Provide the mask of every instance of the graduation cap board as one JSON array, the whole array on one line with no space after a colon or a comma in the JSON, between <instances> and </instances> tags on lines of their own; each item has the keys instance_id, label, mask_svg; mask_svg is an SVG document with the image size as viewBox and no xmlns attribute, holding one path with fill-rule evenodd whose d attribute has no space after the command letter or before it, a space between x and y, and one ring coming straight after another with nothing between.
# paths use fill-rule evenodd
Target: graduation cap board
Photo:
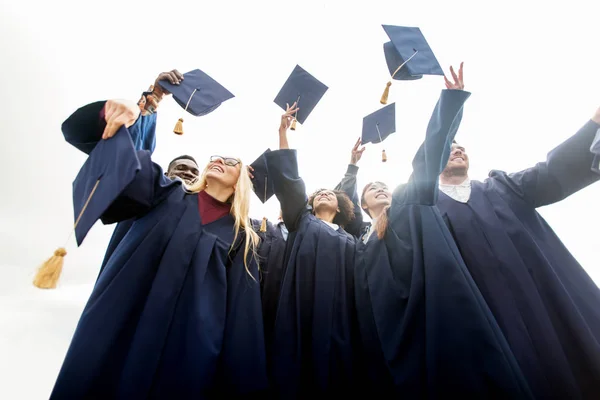
<instances>
[{"instance_id":1,"label":"graduation cap board","mask_svg":"<svg viewBox=\"0 0 600 400\"><path fill-rule=\"evenodd\" d=\"M266 155L272 150L268 149L263 153L251 164L253 177L252 180L254 192L263 204L267 202L275 193L273 182L269 179L266 159ZM260 229L261 232L266 232L267 217L263 217Z\"/></svg>"},{"instance_id":2,"label":"graduation cap board","mask_svg":"<svg viewBox=\"0 0 600 400\"><path fill-rule=\"evenodd\" d=\"M388 68L391 75L391 79L387 84L383 94L380 100L381 104L387 104L389 93L389 88L392 84L392 80L414 80L422 78L423 75L444 75L443 71L433 52L422 33L418 27L406 27L386 25L382 26L391 41L384 44L384 52Z\"/></svg>"},{"instance_id":3,"label":"graduation cap board","mask_svg":"<svg viewBox=\"0 0 600 400\"><path fill-rule=\"evenodd\" d=\"M161 87L172 94L174 99L184 110L195 116L203 116L212 112L224 102L234 97L233 94L218 82L204 72L199 69L184 73L182 82L178 85L172 84L167 80L163 80L158 83ZM174 133L181 135L183 132L183 118L179 118L174 129Z\"/></svg>"},{"instance_id":4,"label":"graduation cap board","mask_svg":"<svg viewBox=\"0 0 600 400\"><path fill-rule=\"evenodd\" d=\"M141 167L130 134L124 125L112 138L100 141L90 154L73 183L73 199L75 219L74 228L64 246L56 250L53 256L48 259L39 269L33 283L39 288L48 289L55 288L61 273L64 259L66 252L65 248L74 230L78 247L82 243L89 230L122 192L134 179Z\"/></svg>"},{"instance_id":5,"label":"graduation cap board","mask_svg":"<svg viewBox=\"0 0 600 400\"><path fill-rule=\"evenodd\" d=\"M390 135L396 131L395 108L395 103L392 103L370 114L363 118L363 123L361 140L363 144L370 143L381 143ZM382 151L382 162L387 162L387 156L384 149Z\"/></svg>"},{"instance_id":6,"label":"graduation cap board","mask_svg":"<svg viewBox=\"0 0 600 400\"><path fill-rule=\"evenodd\" d=\"M297 64L296 66L279 92L274 101L276 104L284 110L286 110L286 104L290 106L295 103L298 109L295 116L290 129L295 130L297 121L303 124L314 109L325 93L329 88Z\"/></svg>"}]
</instances>

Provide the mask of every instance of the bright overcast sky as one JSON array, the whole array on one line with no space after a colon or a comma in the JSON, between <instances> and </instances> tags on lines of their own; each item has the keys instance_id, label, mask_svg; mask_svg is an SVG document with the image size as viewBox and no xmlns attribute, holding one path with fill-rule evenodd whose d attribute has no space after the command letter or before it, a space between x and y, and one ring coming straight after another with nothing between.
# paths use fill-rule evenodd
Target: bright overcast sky
<instances>
[{"instance_id":1,"label":"bright overcast sky","mask_svg":"<svg viewBox=\"0 0 600 400\"><path fill-rule=\"evenodd\" d=\"M570 1L554 7L547 1L508 1L497 3L478 1L309 1L105 1L101 2L0 0L0 37L2 98L0 164L5 174L0 210L0 340L0 399L47 399L80 314L94 282L113 227L96 224L80 249L70 241L60 288L53 291L40 291L30 285L36 267L67 239L73 219L71 184L86 156L64 142L59 124L77 108L93 101L111 98L137 99L161 71L203 69L237 96L206 117L196 118L184 113L170 97L163 101L159 110L155 161L163 166L180 154L191 154L202 164L213 154L238 156L250 162L268 147L276 149L280 110L272 101L297 63L330 87L303 127L289 134L291 147L298 148L301 174L309 190L336 185L345 171L353 143L360 134L362 118L380 107L379 100L389 76L381 46L388 40L380 24L419 26L444 69L464 61L466 89L471 91L457 139L466 147L471 159L471 178L484 179L491 168L513 172L533 165L585 123L600 104L599 7L593 2ZM422 140L428 120L443 85L442 77L426 77L418 81L393 83L389 101L397 104L397 132L384 142L389 162L381 164L381 145L369 145L360 163L359 188L374 178L395 186L408 178L414 153ZM600 185L592 186L557 204L540 211L595 281L600 282L596 230L600 223L600 214L595 212L600 198ZM264 206L254 198L252 216L276 219L279 207L275 197ZM178 117L185 117L185 135L179 137L171 132Z\"/></svg>"}]
</instances>

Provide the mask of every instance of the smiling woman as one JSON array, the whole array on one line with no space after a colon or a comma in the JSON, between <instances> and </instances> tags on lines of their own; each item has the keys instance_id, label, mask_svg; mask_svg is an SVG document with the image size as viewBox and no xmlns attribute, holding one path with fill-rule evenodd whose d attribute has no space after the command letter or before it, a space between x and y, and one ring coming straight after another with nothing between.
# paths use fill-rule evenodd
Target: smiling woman
<instances>
[{"instance_id":1,"label":"smiling woman","mask_svg":"<svg viewBox=\"0 0 600 400\"><path fill-rule=\"evenodd\" d=\"M107 207L93 206L85 213L92 223L99 219L106 223L130 221L126 234L110 245L105 258L105 264L79 322L53 391L51 398L178 398L235 396L261 393L268 388L258 269L255 254L259 241L248 216L251 182L240 159L213 156L195 184L183 191L181 181L168 179L159 166L152 162L149 151L135 149L128 127L135 127L140 119L140 110L135 103L113 100L105 106L104 118L111 120L104 131L98 130L98 113L88 113L90 120L87 124L66 124L65 135L71 144L88 153L89 157L75 184L76 205L90 195L77 189L91 187L97 179L96 171L104 171L111 165L118 170L113 174L102 178L98 187L99 198ZM122 182L123 176L132 176L130 183ZM125 187L112 193L109 188Z\"/></svg>"},{"instance_id":2,"label":"smiling woman","mask_svg":"<svg viewBox=\"0 0 600 400\"><path fill-rule=\"evenodd\" d=\"M308 395L333 394L337 395L352 394L359 390L363 374L358 371L359 365L358 333L354 310L353 281L355 239L340 226L347 223L354 217L353 206L349 198L341 192L329 190L319 190L308 200L304 182L299 176L296 151L288 149L287 132L296 109L292 105L282 117L280 128L280 150L266 153L268 170L272 177L275 193L281 205L283 221L289 232L273 333L266 335L271 339L268 345L273 356L270 363L270 370L273 382L281 398L303 398Z\"/></svg>"}]
</instances>

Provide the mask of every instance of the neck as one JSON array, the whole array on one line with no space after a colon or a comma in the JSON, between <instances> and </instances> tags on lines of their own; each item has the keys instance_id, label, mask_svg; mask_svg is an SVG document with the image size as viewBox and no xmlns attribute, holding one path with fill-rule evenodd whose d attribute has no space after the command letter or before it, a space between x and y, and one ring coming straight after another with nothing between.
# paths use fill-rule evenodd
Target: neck
<instances>
[{"instance_id":1,"label":"neck","mask_svg":"<svg viewBox=\"0 0 600 400\"><path fill-rule=\"evenodd\" d=\"M453 173L450 171L444 171L440 176L440 181L442 184L449 185L459 185L469 178L467 172L461 173Z\"/></svg>"},{"instance_id":2,"label":"neck","mask_svg":"<svg viewBox=\"0 0 600 400\"><path fill-rule=\"evenodd\" d=\"M212 184L204 189L206 193L215 199L221 202L225 202L232 196L234 192L234 188L226 188L216 184Z\"/></svg>"},{"instance_id":3,"label":"neck","mask_svg":"<svg viewBox=\"0 0 600 400\"><path fill-rule=\"evenodd\" d=\"M325 210L315 211L315 216L319 219L327 222L332 223L337 213L334 211Z\"/></svg>"},{"instance_id":4,"label":"neck","mask_svg":"<svg viewBox=\"0 0 600 400\"><path fill-rule=\"evenodd\" d=\"M371 219L377 219L381 215L384 210L386 206L384 205L382 205L377 207L371 208L369 209L369 213L371 217Z\"/></svg>"}]
</instances>

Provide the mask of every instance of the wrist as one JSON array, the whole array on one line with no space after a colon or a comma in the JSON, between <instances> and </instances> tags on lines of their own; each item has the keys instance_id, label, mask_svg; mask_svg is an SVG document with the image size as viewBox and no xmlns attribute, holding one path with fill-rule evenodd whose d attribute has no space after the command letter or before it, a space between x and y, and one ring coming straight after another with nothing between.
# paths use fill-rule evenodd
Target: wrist
<instances>
[{"instance_id":1,"label":"wrist","mask_svg":"<svg viewBox=\"0 0 600 400\"><path fill-rule=\"evenodd\" d=\"M600 110L596 112L592 118L592 121L595 122L595 123L600 125Z\"/></svg>"}]
</instances>

